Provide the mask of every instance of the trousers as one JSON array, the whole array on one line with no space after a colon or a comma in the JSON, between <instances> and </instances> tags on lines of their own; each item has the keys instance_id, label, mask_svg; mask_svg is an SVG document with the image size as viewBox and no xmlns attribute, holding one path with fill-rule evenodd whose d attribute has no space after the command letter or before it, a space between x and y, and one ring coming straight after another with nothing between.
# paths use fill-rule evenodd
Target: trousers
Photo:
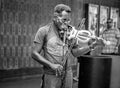
<instances>
[{"instance_id":1,"label":"trousers","mask_svg":"<svg viewBox=\"0 0 120 88\"><path fill-rule=\"evenodd\" d=\"M62 82L64 83L64 87L62 87L63 88L72 88L73 84L73 77L72 68L70 71L69 69L66 73L65 79L63 81L61 77L57 77L56 75L44 74L43 77L41 88L61 88L61 84L62 85L63 85Z\"/></svg>"}]
</instances>

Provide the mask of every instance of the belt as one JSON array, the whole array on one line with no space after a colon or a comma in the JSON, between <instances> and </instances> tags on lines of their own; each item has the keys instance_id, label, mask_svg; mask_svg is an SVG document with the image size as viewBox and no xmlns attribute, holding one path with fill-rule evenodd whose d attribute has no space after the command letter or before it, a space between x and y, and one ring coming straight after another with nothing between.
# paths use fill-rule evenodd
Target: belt
<instances>
[{"instance_id":1,"label":"belt","mask_svg":"<svg viewBox=\"0 0 120 88\"><path fill-rule=\"evenodd\" d=\"M56 71L55 71L51 69L44 69L44 73L50 75L56 75ZM69 71L73 69L69 66L69 68L68 66L66 70L63 70L63 73L65 71Z\"/></svg>"}]
</instances>

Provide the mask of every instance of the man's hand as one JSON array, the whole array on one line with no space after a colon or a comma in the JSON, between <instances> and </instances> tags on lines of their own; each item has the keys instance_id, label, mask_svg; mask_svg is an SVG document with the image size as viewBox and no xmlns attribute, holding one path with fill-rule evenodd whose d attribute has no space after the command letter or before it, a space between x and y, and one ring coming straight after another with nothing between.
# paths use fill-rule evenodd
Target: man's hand
<instances>
[{"instance_id":1,"label":"man's hand","mask_svg":"<svg viewBox=\"0 0 120 88\"><path fill-rule=\"evenodd\" d=\"M89 38L88 45L90 45L97 40L92 38L90 40Z\"/></svg>"},{"instance_id":2,"label":"man's hand","mask_svg":"<svg viewBox=\"0 0 120 88\"><path fill-rule=\"evenodd\" d=\"M56 71L56 76L61 75L63 70L63 66L59 64L51 64L51 66L50 66L52 69Z\"/></svg>"},{"instance_id":3,"label":"man's hand","mask_svg":"<svg viewBox=\"0 0 120 88\"><path fill-rule=\"evenodd\" d=\"M102 39L97 39L95 40L90 43L89 44L90 48L93 49L98 46L104 46L106 44L104 44Z\"/></svg>"}]
</instances>

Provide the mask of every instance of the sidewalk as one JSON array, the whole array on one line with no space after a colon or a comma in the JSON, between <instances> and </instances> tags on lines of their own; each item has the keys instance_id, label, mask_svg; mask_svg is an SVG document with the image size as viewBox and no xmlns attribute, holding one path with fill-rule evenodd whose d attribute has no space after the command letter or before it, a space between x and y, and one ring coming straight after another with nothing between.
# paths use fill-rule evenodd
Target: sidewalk
<instances>
[{"instance_id":1,"label":"sidewalk","mask_svg":"<svg viewBox=\"0 0 120 88\"><path fill-rule=\"evenodd\" d=\"M37 77L27 78L17 79L4 81L0 82L0 88L40 88L41 78L41 76L37 76L39 77L35 76ZM78 84L79 83L75 82L74 81L73 88L78 88Z\"/></svg>"}]
</instances>

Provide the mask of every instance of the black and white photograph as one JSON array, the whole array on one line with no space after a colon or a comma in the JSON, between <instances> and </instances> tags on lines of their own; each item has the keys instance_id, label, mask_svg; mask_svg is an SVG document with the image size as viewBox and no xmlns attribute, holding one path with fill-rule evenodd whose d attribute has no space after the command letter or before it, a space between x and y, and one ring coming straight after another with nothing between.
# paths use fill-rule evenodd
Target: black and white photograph
<instances>
[{"instance_id":1,"label":"black and white photograph","mask_svg":"<svg viewBox=\"0 0 120 88\"><path fill-rule=\"evenodd\" d=\"M0 0L0 88L120 88L120 0Z\"/></svg>"}]
</instances>

